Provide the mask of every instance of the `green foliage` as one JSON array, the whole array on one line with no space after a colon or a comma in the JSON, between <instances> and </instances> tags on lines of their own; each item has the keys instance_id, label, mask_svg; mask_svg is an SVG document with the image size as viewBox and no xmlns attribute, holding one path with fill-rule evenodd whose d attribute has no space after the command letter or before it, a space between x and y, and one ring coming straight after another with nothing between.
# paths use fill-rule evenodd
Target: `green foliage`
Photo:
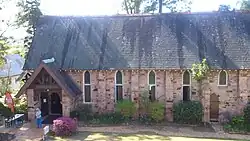
<instances>
[{"instance_id":1,"label":"green foliage","mask_svg":"<svg viewBox=\"0 0 250 141\"><path fill-rule=\"evenodd\" d=\"M162 4L159 3L159 0L123 0L122 7L127 13L128 14L136 14L141 13L141 8L143 9L143 13L154 13L160 8L158 7L162 7L166 8L172 12L183 12L190 11L190 5L192 4L192 0L162 0Z\"/></svg>"},{"instance_id":2,"label":"green foliage","mask_svg":"<svg viewBox=\"0 0 250 141\"><path fill-rule=\"evenodd\" d=\"M232 119L231 125L237 129L244 129L244 117L242 116L234 116Z\"/></svg>"},{"instance_id":3,"label":"green foliage","mask_svg":"<svg viewBox=\"0 0 250 141\"><path fill-rule=\"evenodd\" d=\"M151 104L150 102L149 111L149 115L151 119L157 122L163 121L165 116L164 113L165 115L165 108L164 104L163 104L159 102L152 102Z\"/></svg>"},{"instance_id":4,"label":"green foliage","mask_svg":"<svg viewBox=\"0 0 250 141\"><path fill-rule=\"evenodd\" d=\"M149 96L149 92L150 91L146 90L140 93L139 102L139 110L140 114L147 114L149 110L150 101Z\"/></svg>"},{"instance_id":5,"label":"green foliage","mask_svg":"<svg viewBox=\"0 0 250 141\"><path fill-rule=\"evenodd\" d=\"M202 104L198 101L184 101L186 102L181 101L179 102L174 104L173 109L173 113L174 121L178 123L182 123L193 124L201 123L202 121L203 111Z\"/></svg>"},{"instance_id":6,"label":"green foliage","mask_svg":"<svg viewBox=\"0 0 250 141\"><path fill-rule=\"evenodd\" d=\"M151 123L155 121L148 115L146 114L141 114L140 116L139 114L138 120L140 123L145 124L146 124L146 125Z\"/></svg>"},{"instance_id":7,"label":"green foliage","mask_svg":"<svg viewBox=\"0 0 250 141\"><path fill-rule=\"evenodd\" d=\"M36 25L39 19L42 15L42 13L39 7L40 5L40 0L20 0L17 5L21 10L17 15L17 19L16 23L18 27L22 26L26 28L26 32L28 33L28 36L25 37L24 42L24 46L25 48L29 48L31 44L34 33L36 29Z\"/></svg>"},{"instance_id":8,"label":"green foliage","mask_svg":"<svg viewBox=\"0 0 250 141\"><path fill-rule=\"evenodd\" d=\"M0 38L0 67L1 67L6 63L4 57L7 53L7 50L11 48L10 47L8 44L6 40L1 39L1 35Z\"/></svg>"},{"instance_id":9,"label":"green foliage","mask_svg":"<svg viewBox=\"0 0 250 141\"><path fill-rule=\"evenodd\" d=\"M248 104L244 109L244 115L245 123L249 125L250 125L250 104Z\"/></svg>"},{"instance_id":10,"label":"green foliage","mask_svg":"<svg viewBox=\"0 0 250 141\"><path fill-rule=\"evenodd\" d=\"M27 113L28 111L27 99L25 98L21 99L14 99L15 101L15 113Z\"/></svg>"},{"instance_id":11,"label":"green foliage","mask_svg":"<svg viewBox=\"0 0 250 141\"><path fill-rule=\"evenodd\" d=\"M122 7L127 13L128 14L136 14L140 13L140 8L143 2L144 1L146 0L123 0L122 6L124 7Z\"/></svg>"},{"instance_id":12,"label":"green foliage","mask_svg":"<svg viewBox=\"0 0 250 141\"><path fill-rule=\"evenodd\" d=\"M172 12L186 12L191 10L190 5L192 4L192 0L162 0L162 6L166 8ZM145 13L155 13L155 11L159 9L159 7L161 4L159 4L159 0L145 0L144 14Z\"/></svg>"},{"instance_id":13,"label":"green foliage","mask_svg":"<svg viewBox=\"0 0 250 141\"><path fill-rule=\"evenodd\" d=\"M226 124L225 123L224 129L228 131L241 132L250 132L250 105L248 104L244 109L244 114L239 116L236 116L232 117L232 120Z\"/></svg>"},{"instance_id":14,"label":"green foliage","mask_svg":"<svg viewBox=\"0 0 250 141\"><path fill-rule=\"evenodd\" d=\"M13 114L9 108L5 106L1 103L0 104L0 114L4 116L6 118L11 117Z\"/></svg>"},{"instance_id":15,"label":"green foliage","mask_svg":"<svg viewBox=\"0 0 250 141\"><path fill-rule=\"evenodd\" d=\"M121 100L123 101L119 101L116 105L116 110L119 114L120 113L127 119L131 118L135 115L136 111L136 107L135 103L130 100Z\"/></svg>"},{"instance_id":16,"label":"green foliage","mask_svg":"<svg viewBox=\"0 0 250 141\"><path fill-rule=\"evenodd\" d=\"M241 8L239 9L246 10L250 10L250 0L241 0Z\"/></svg>"},{"instance_id":17,"label":"green foliage","mask_svg":"<svg viewBox=\"0 0 250 141\"><path fill-rule=\"evenodd\" d=\"M192 70L192 76L195 80L200 81L206 77L209 70L209 67L207 63L206 59L203 59L201 63L193 64L192 67L191 72Z\"/></svg>"},{"instance_id":18,"label":"green foliage","mask_svg":"<svg viewBox=\"0 0 250 141\"><path fill-rule=\"evenodd\" d=\"M73 118L78 118L78 120L82 121L86 121L93 118L92 109L92 105L90 104L79 104L77 108L73 111L70 112L70 117Z\"/></svg>"},{"instance_id":19,"label":"green foliage","mask_svg":"<svg viewBox=\"0 0 250 141\"><path fill-rule=\"evenodd\" d=\"M96 120L95 121L100 123L101 124L115 124L124 123L125 121L125 119L121 113L115 112L113 113L109 113L94 115L94 118L92 118Z\"/></svg>"},{"instance_id":20,"label":"green foliage","mask_svg":"<svg viewBox=\"0 0 250 141\"><path fill-rule=\"evenodd\" d=\"M224 125L224 129L227 131L240 132L249 132L250 130L249 125L250 127L250 125L245 123L245 119L244 116L236 116L232 117L232 118L231 122L228 123Z\"/></svg>"}]
</instances>

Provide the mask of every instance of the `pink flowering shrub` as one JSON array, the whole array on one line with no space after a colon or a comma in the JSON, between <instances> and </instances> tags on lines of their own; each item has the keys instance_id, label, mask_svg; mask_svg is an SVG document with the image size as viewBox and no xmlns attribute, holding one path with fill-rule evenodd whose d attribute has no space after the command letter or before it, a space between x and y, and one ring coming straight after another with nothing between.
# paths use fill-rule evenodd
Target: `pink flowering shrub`
<instances>
[{"instance_id":1,"label":"pink flowering shrub","mask_svg":"<svg viewBox=\"0 0 250 141\"><path fill-rule=\"evenodd\" d=\"M53 127L52 131L54 132L56 136L68 136L72 135L72 133L76 132L77 128L77 124L76 120L73 119L69 117L61 117L53 121Z\"/></svg>"}]
</instances>

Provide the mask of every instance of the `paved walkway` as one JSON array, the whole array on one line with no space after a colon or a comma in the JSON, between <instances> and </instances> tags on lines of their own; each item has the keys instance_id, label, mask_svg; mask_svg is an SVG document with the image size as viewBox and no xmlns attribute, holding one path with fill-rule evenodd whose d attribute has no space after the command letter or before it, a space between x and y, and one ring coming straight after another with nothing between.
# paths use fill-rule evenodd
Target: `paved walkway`
<instances>
[{"instance_id":1,"label":"paved walkway","mask_svg":"<svg viewBox=\"0 0 250 141\"><path fill-rule=\"evenodd\" d=\"M3 133L15 134L16 137L15 138L13 141L40 141L42 137L43 131L43 129L41 129L35 128L35 125L30 123L26 123L20 128L5 128L1 127L0 132Z\"/></svg>"},{"instance_id":2,"label":"paved walkway","mask_svg":"<svg viewBox=\"0 0 250 141\"><path fill-rule=\"evenodd\" d=\"M78 131L99 132L121 133L129 133L148 132L153 132L160 135L169 136L175 136L196 137L214 138L235 139L250 139L250 135L229 134L224 132L220 130L221 128L220 126L215 124L214 127L219 129L213 129L218 132L214 132L208 131L203 130L202 133L200 129L194 130L193 128L189 127L181 126L177 127L173 126L140 126L136 125L136 126L131 125L127 126L122 126L102 127L80 127L79 126ZM40 141L42 136L43 130L44 129L39 129L35 128L35 126L30 123L26 123L22 128L16 129L6 129L5 132L9 132L10 133L15 134L16 138L15 137L14 141ZM1 133L4 130L0 130Z\"/></svg>"}]
</instances>

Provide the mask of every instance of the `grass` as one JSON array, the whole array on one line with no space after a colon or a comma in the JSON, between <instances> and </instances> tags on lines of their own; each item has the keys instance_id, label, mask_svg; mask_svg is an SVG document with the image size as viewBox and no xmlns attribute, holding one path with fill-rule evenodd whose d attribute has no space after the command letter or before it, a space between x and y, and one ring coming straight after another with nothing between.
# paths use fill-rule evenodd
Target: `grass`
<instances>
[{"instance_id":1,"label":"grass","mask_svg":"<svg viewBox=\"0 0 250 141\"><path fill-rule=\"evenodd\" d=\"M171 137L159 135L151 133L146 133L128 134L124 134L106 133L97 133L85 132L81 132L68 138L64 138L56 137L51 138L51 140L58 141L219 141L217 140L224 141L248 141L246 140L230 140L216 139L202 138L198 138L180 137Z\"/></svg>"}]
</instances>

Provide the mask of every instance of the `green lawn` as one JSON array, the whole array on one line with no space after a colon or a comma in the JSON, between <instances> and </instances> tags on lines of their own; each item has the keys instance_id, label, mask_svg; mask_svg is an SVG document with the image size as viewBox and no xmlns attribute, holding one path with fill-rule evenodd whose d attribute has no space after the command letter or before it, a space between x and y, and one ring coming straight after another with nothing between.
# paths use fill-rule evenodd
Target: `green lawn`
<instances>
[{"instance_id":1,"label":"green lawn","mask_svg":"<svg viewBox=\"0 0 250 141\"><path fill-rule=\"evenodd\" d=\"M201 138L197 138L179 137L170 137L153 134L137 133L139 134L125 134L99 133L81 132L82 133L78 133L78 134L66 139L57 137L55 137L51 140L58 141L219 141L247 141L245 140L227 140L215 139Z\"/></svg>"}]
</instances>

